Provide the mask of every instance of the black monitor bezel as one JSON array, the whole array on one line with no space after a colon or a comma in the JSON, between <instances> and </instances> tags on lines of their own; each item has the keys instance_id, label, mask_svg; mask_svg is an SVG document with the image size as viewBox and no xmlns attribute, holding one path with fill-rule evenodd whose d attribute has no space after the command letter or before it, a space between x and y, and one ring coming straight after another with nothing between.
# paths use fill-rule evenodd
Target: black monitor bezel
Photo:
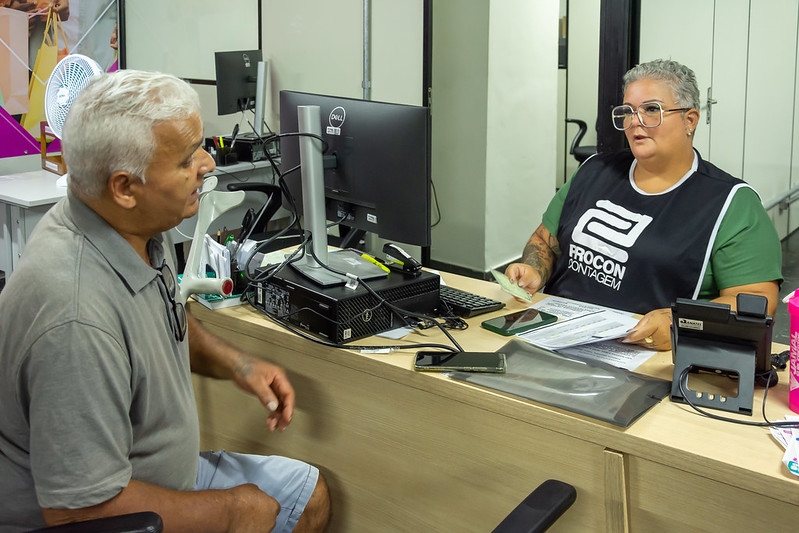
<instances>
[{"instance_id":1,"label":"black monitor bezel","mask_svg":"<svg viewBox=\"0 0 799 533\"><path fill-rule=\"evenodd\" d=\"M431 243L431 206L430 119L429 108L418 106L304 92L283 90L280 94L280 134L296 132L298 128L297 105L319 105L322 124L322 136L328 144L324 169L326 216L328 221L338 221L345 210L352 215L343 225L376 234L384 239L428 248ZM363 179L348 175L342 157L352 158L357 149L356 157L367 157L389 169L390 179L385 179L379 193L347 190L349 181ZM298 137L283 137L281 141L281 168L284 172L300 164ZM283 176L300 215L302 211L300 171ZM345 129L355 127L364 128L363 123L353 127L353 122L360 113L375 132L362 142L346 135ZM350 110L341 128L343 135L333 135L327 131L330 124L330 113L340 105ZM398 177L404 172L411 173L403 186ZM413 148L404 151L397 146L409 142ZM371 151L363 148L364 144L371 147ZM413 130L413 139L407 134Z\"/></svg>"},{"instance_id":2,"label":"black monitor bezel","mask_svg":"<svg viewBox=\"0 0 799 533\"><path fill-rule=\"evenodd\" d=\"M249 50L221 51L215 52L215 75L217 98L217 114L222 115L233 114L255 108L257 95L257 76L258 62L263 61L262 50ZM244 53L249 61L248 67L243 58Z\"/></svg>"}]
</instances>

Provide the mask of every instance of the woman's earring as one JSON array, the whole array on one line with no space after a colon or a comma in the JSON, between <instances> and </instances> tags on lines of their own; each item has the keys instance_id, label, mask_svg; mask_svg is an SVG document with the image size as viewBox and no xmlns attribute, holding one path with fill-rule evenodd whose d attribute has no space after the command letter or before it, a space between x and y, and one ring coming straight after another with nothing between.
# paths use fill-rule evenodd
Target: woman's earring
<instances>
[{"instance_id":1,"label":"woman's earring","mask_svg":"<svg viewBox=\"0 0 799 533\"><path fill-rule=\"evenodd\" d=\"M690 129L687 133L687 134L689 137L692 136L692 132L693 133Z\"/></svg>"}]
</instances>

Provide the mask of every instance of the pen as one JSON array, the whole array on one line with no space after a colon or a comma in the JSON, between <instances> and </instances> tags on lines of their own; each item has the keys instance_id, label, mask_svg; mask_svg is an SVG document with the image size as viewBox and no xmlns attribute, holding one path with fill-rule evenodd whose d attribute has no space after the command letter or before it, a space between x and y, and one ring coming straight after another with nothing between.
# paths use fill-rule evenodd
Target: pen
<instances>
[{"instance_id":1,"label":"pen","mask_svg":"<svg viewBox=\"0 0 799 533\"><path fill-rule=\"evenodd\" d=\"M235 125L232 132L230 148L232 149L234 147L239 130L239 126L240 125L236 124Z\"/></svg>"},{"instance_id":2,"label":"pen","mask_svg":"<svg viewBox=\"0 0 799 533\"><path fill-rule=\"evenodd\" d=\"M375 258L367 254L364 253L360 255L363 258L371 263L372 263L379 267L383 270L389 274L390 270L387 266L380 262Z\"/></svg>"},{"instance_id":3,"label":"pen","mask_svg":"<svg viewBox=\"0 0 799 533\"><path fill-rule=\"evenodd\" d=\"M219 136L219 142L220 148L223 148L224 150L224 141L222 136Z\"/></svg>"}]
</instances>

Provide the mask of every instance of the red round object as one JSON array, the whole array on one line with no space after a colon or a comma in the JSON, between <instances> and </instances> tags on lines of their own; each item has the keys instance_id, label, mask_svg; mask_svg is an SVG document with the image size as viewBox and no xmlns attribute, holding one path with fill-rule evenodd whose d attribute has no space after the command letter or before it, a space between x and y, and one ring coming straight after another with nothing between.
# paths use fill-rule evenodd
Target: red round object
<instances>
[{"instance_id":1,"label":"red round object","mask_svg":"<svg viewBox=\"0 0 799 533\"><path fill-rule=\"evenodd\" d=\"M228 279L223 282L222 286L222 290L224 294L224 296L229 296L233 291L234 287L234 283L229 279Z\"/></svg>"}]
</instances>

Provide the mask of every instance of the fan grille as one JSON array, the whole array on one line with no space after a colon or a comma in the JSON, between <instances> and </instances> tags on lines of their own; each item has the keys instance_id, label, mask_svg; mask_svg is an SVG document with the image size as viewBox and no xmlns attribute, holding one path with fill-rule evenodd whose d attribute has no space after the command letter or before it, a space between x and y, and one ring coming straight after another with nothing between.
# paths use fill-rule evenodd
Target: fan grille
<instances>
[{"instance_id":1,"label":"fan grille","mask_svg":"<svg viewBox=\"0 0 799 533\"><path fill-rule=\"evenodd\" d=\"M104 72L97 62L90 58L79 54L73 54L65 57L57 64L49 78L46 86L44 100L45 114L48 124L56 137L61 137L61 133L67 113L72 103L77 96L88 84L91 78Z\"/></svg>"}]
</instances>

